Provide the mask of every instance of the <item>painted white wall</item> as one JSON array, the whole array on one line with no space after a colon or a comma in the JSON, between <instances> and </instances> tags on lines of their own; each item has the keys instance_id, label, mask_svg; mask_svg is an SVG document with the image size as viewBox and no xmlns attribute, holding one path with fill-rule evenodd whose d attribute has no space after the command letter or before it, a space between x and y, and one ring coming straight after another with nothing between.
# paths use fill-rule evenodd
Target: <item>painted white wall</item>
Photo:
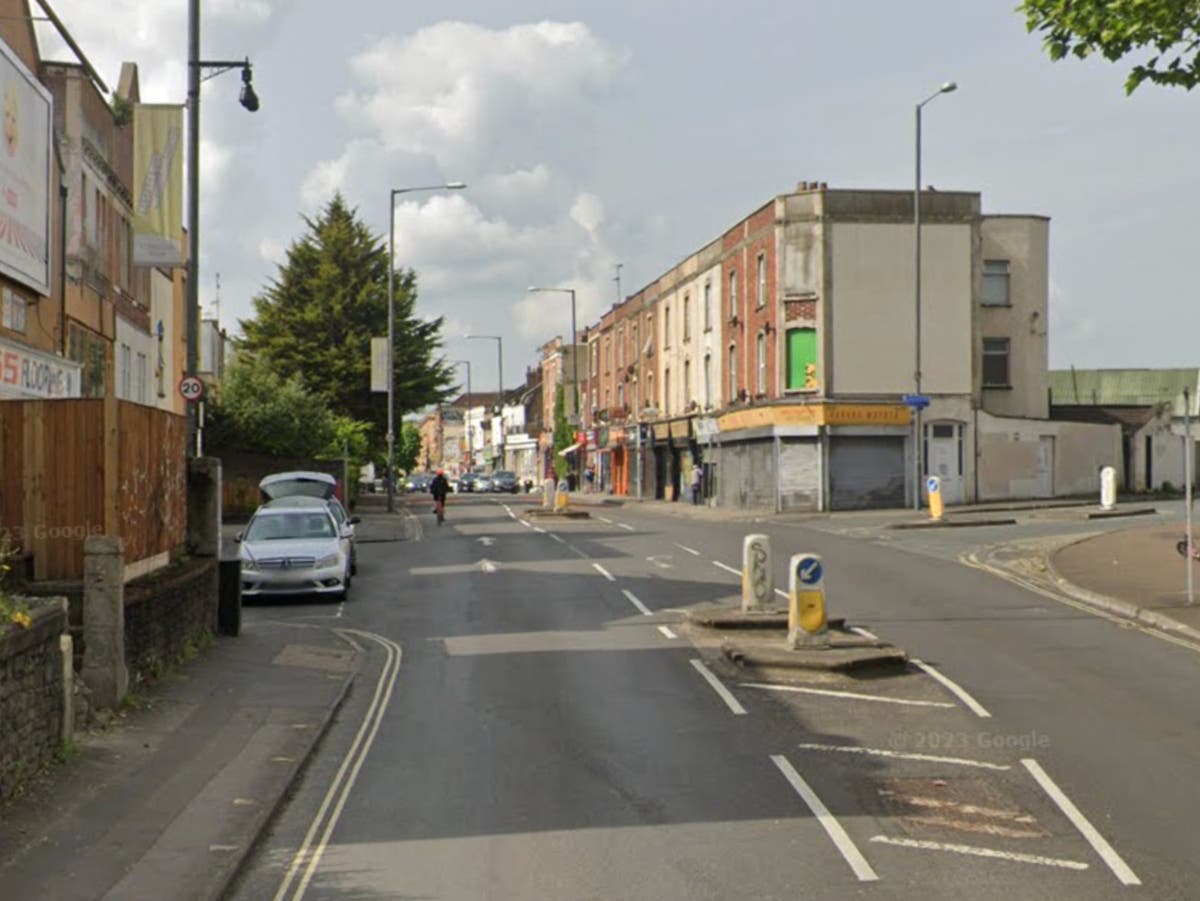
<instances>
[{"instance_id":1,"label":"painted white wall","mask_svg":"<svg viewBox=\"0 0 1200 901\"><path fill-rule=\"evenodd\" d=\"M1110 465L1121 471L1121 434L1119 425L1097 424L994 417L986 412L979 411L979 501L1029 498L1039 496L1038 456L1041 436L1054 437L1053 492L1055 496L1099 494L1099 471L1104 466Z\"/></svg>"},{"instance_id":2,"label":"painted white wall","mask_svg":"<svg viewBox=\"0 0 1200 901\"><path fill-rule=\"evenodd\" d=\"M157 356L157 342L148 334L121 316L117 314L114 347L114 371L116 394L119 399L155 406L158 402L154 374L154 367Z\"/></svg>"}]
</instances>

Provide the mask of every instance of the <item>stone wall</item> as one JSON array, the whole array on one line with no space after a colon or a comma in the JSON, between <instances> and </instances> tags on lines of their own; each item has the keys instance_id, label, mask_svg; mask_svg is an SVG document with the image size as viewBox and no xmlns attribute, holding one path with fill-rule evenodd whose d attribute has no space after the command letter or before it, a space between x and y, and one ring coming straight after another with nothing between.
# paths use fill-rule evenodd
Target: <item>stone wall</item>
<instances>
[{"instance_id":1,"label":"stone wall","mask_svg":"<svg viewBox=\"0 0 1200 901\"><path fill-rule=\"evenodd\" d=\"M124 647L131 685L150 678L163 666L176 662L187 643L194 645L203 635L211 635L216 629L218 589L218 561L214 558L200 558L181 562L167 569L131 582L125 586L124 621Z\"/></svg>"},{"instance_id":2,"label":"stone wall","mask_svg":"<svg viewBox=\"0 0 1200 901\"><path fill-rule=\"evenodd\" d=\"M0 802L10 799L24 782L54 760L61 750L65 735L70 736L70 724L65 722L70 716L66 693L62 635L67 631L67 610L65 599L36 599L30 601L32 624L28 629L12 625L0 625Z\"/></svg>"}]
</instances>

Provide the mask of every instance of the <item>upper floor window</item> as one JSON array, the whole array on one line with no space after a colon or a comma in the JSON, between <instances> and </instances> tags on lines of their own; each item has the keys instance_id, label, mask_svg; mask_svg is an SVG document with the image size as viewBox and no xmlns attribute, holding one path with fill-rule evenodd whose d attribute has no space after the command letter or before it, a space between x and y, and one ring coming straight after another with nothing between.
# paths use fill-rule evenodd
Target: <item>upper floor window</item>
<instances>
[{"instance_id":1,"label":"upper floor window","mask_svg":"<svg viewBox=\"0 0 1200 901\"><path fill-rule=\"evenodd\" d=\"M983 274L981 304L988 306L1011 306L1010 285L1010 264L1008 260L985 260L983 264Z\"/></svg>"},{"instance_id":2,"label":"upper floor window","mask_svg":"<svg viewBox=\"0 0 1200 901\"><path fill-rule=\"evenodd\" d=\"M684 364L682 390L683 397L685 401L689 400L692 393L691 384L691 378L690 361L685 360Z\"/></svg>"},{"instance_id":3,"label":"upper floor window","mask_svg":"<svg viewBox=\"0 0 1200 901\"><path fill-rule=\"evenodd\" d=\"M591 348L590 371L591 375L594 376L598 374L599 364L599 347L598 343L594 343Z\"/></svg>"},{"instance_id":4,"label":"upper floor window","mask_svg":"<svg viewBox=\"0 0 1200 901\"><path fill-rule=\"evenodd\" d=\"M663 316L663 347L670 347L671 343L670 312L670 307L664 307Z\"/></svg>"},{"instance_id":5,"label":"upper floor window","mask_svg":"<svg viewBox=\"0 0 1200 901\"><path fill-rule=\"evenodd\" d=\"M703 389L704 405L706 409L711 408L712 404L712 392L713 388L712 381L712 356L706 353L703 363L703 374L704 384Z\"/></svg>"},{"instance_id":6,"label":"upper floor window","mask_svg":"<svg viewBox=\"0 0 1200 901\"><path fill-rule=\"evenodd\" d=\"M762 395L766 393L767 389L767 350L766 337L764 333L760 332L757 337L757 345L756 349L757 357L757 372L756 393Z\"/></svg>"},{"instance_id":7,"label":"upper floor window","mask_svg":"<svg viewBox=\"0 0 1200 901\"><path fill-rule=\"evenodd\" d=\"M728 359L728 379L729 395L728 402L732 403L737 398L738 394L737 360L736 345L730 345Z\"/></svg>"},{"instance_id":8,"label":"upper floor window","mask_svg":"<svg viewBox=\"0 0 1200 901\"><path fill-rule=\"evenodd\" d=\"M983 338L983 353L982 386L987 387L1007 387L1011 386L1010 375L1010 340L1006 338Z\"/></svg>"},{"instance_id":9,"label":"upper floor window","mask_svg":"<svg viewBox=\"0 0 1200 901\"><path fill-rule=\"evenodd\" d=\"M703 287L703 328L706 332L712 330L712 285L711 280L706 280Z\"/></svg>"},{"instance_id":10,"label":"upper floor window","mask_svg":"<svg viewBox=\"0 0 1200 901\"><path fill-rule=\"evenodd\" d=\"M640 358L642 349L641 348L638 341L638 325L635 321L631 326L631 339L632 357L636 359Z\"/></svg>"},{"instance_id":11,"label":"upper floor window","mask_svg":"<svg viewBox=\"0 0 1200 901\"><path fill-rule=\"evenodd\" d=\"M625 335L623 327L617 332L617 366L622 368L625 364Z\"/></svg>"},{"instance_id":12,"label":"upper floor window","mask_svg":"<svg viewBox=\"0 0 1200 901\"><path fill-rule=\"evenodd\" d=\"M736 270L731 270L729 274L729 288L728 292L729 300L728 316L731 321L737 318L737 275Z\"/></svg>"},{"instance_id":13,"label":"upper floor window","mask_svg":"<svg viewBox=\"0 0 1200 901\"><path fill-rule=\"evenodd\" d=\"M689 341L691 336L691 318L690 295L685 294L683 301L683 341Z\"/></svg>"},{"instance_id":14,"label":"upper floor window","mask_svg":"<svg viewBox=\"0 0 1200 901\"><path fill-rule=\"evenodd\" d=\"M760 253L757 258L757 285L756 308L762 308L766 303L767 287L766 264L765 254Z\"/></svg>"},{"instance_id":15,"label":"upper floor window","mask_svg":"<svg viewBox=\"0 0 1200 901\"><path fill-rule=\"evenodd\" d=\"M664 415L669 415L671 407L670 399L671 379L671 372L668 367L663 374L663 404L662 411Z\"/></svg>"}]
</instances>

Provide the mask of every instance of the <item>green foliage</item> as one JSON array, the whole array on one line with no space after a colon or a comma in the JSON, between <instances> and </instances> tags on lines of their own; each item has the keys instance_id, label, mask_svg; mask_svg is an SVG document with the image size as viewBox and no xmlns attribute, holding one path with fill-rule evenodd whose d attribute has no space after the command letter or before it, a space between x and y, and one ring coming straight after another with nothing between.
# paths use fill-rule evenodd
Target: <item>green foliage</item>
<instances>
[{"instance_id":1,"label":"green foliage","mask_svg":"<svg viewBox=\"0 0 1200 901\"><path fill-rule=\"evenodd\" d=\"M410 422L405 422L401 424L395 451L397 471L410 472L419 467L422 447L422 442L420 430L416 425ZM436 465L439 461L434 461Z\"/></svg>"},{"instance_id":2,"label":"green foliage","mask_svg":"<svg viewBox=\"0 0 1200 901\"><path fill-rule=\"evenodd\" d=\"M1025 14L1027 31L1042 33L1044 46L1049 57L1056 61L1070 55L1083 59L1098 54L1110 61L1118 61L1136 50L1144 50L1148 57L1134 65L1126 79L1125 91L1130 94L1146 81L1160 85L1182 87L1189 90L1200 82L1200 0L1022 0L1018 9Z\"/></svg>"},{"instance_id":3,"label":"green foliage","mask_svg":"<svg viewBox=\"0 0 1200 901\"><path fill-rule=\"evenodd\" d=\"M308 392L296 375L285 379L261 357L240 351L229 367L208 415L206 441L217 447L287 456L316 457L334 446L339 422L324 400Z\"/></svg>"},{"instance_id":4,"label":"green foliage","mask_svg":"<svg viewBox=\"0 0 1200 901\"><path fill-rule=\"evenodd\" d=\"M385 242L371 233L338 194L315 220L306 218L307 233L291 245L275 279L255 300L255 318L241 321L244 348L260 356L285 379L297 378L306 391L325 400L334 414L369 424L375 453L386 443L387 395L370 391L370 338L386 336L388 324L388 250ZM452 374L450 366L436 357L441 345L442 318L425 320L415 317L416 279L414 271L400 269L394 278L394 389L396 418L449 397Z\"/></svg>"},{"instance_id":5,"label":"green foliage","mask_svg":"<svg viewBox=\"0 0 1200 901\"><path fill-rule=\"evenodd\" d=\"M0 533L0 629L11 623L28 629L32 623L29 606L5 587L5 582L12 571L12 563L19 555L19 549L11 543L6 533Z\"/></svg>"},{"instance_id":6,"label":"green foliage","mask_svg":"<svg viewBox=\"0 0 1200 901\"><path fill-rule=\"evenodd\" d=\"M574 433L567 418L565 407L565 394L564 387L560 384L556 389L554 416L554 438L552 459L556 479L561 480L565 478L570 468L569 460L558 452L576 443Z\"/></svg>"}]
</instances>

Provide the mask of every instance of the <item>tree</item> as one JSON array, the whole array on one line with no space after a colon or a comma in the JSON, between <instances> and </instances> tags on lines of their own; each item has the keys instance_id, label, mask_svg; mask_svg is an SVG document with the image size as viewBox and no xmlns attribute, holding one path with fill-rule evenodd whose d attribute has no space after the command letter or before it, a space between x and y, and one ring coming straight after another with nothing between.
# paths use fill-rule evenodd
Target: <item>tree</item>
<instances>
[{"instance_id":1,"label":"tree","mask_svg":"<svg viewBox=\"0 0 1200 901\"><path fill-rule=\"evenodd\" d=\"M307 391L324 399L335 413L372 426L373 447L381 448L386 440L387 407L385 394L370 392L370 339L387 335L388 252L384 241L371 233L338 194L315 220L304 217L308 232L290 246L276 278L254 299L255 317L240 323L244 336L241 347L259 356L284 378L297 377ZM435 356L441 347L442 319L422 320L413 315L417 294L415 273L410 269L396 272L394 288L395 331L394 364L395 421L399 423L403 414L450 397L453 369Z\"/></svg>"},{"instance_id":2,"label":"tree","mask_svg":"<svg viewBox=\"0 0 1200 901\"><path fill-rule=\"evenodd\" d=\"M262 358L240 352L229 366L206 417L205 437L208 444L228 449L259 452L283 456L314 457L328 452L339 436L339 426L348 427L334 415L324 401L308 392L297 377L284 378L270 368Z\"/></svg>"},{"instance_id":3,"label":"tree","mask_svg":"<svg viewBox=\"0 0 1200 901\"><path fill-rule=\"evenodd\" d=\"M561 384L556 387L554 418L553 464L556 480L560 481L565 478L570 468L567 458L559 453L575 443L575 436L565 413L565 393L564 388Z\"/></svg>"},{"instance_id":4,"label":"tree","mask_svg":"<svg viewBox=\"0 0 1200 901\"><path fill-rule=\"evenodd\" d=\"M1051 59L1057 61L1070 54L1083 59L1097 53L1114 63L1136 50L1146 49L1149 56L1145 61L1134 65L1126 79L1125 90L1129 95L1145 81L1161 85L1182 87L1189 90L1200 83L1200 0L1022 0L1019 9L1025 14L1027 31L1044 33L1044 46Z\"/></svg>"},{"instance_id":5,"label":"tree","mask_svg":"<svg viewBox=\"0 0 1200 901\"><path fill-rule=\"evenodd\" d=\"M410 472L417 468L420 458L423 443L419 428L411 422L404 422L401 426L395 450L397 469Z\"/></svg>"}]
</instances>

